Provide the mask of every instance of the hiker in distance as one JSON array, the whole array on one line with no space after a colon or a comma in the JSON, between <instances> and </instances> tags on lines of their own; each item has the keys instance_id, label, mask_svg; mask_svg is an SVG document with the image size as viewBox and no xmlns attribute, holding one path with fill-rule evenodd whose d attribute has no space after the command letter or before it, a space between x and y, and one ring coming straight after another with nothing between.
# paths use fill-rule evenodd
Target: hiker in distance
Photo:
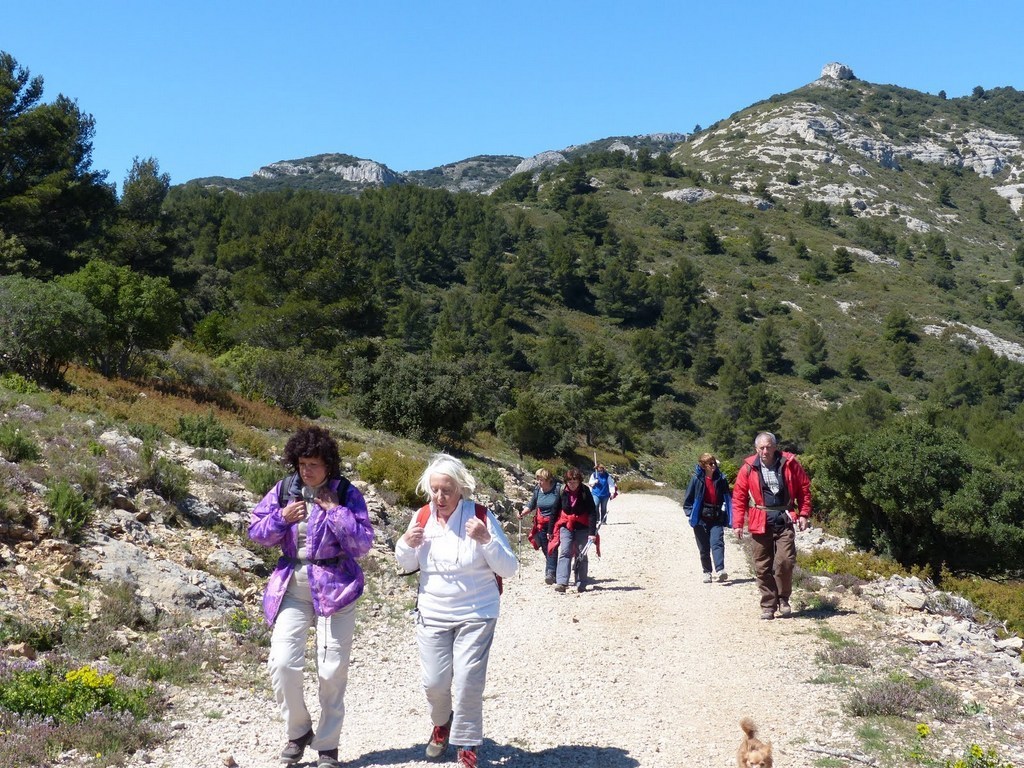
<instances>
[{"instance_id":1,"label":"hiker in distance","mask_svg":"<svg viewBox=\"0 0 1024 768\"><path fill-rule=\"evenodd\" d=\"M796 562L795 527L802 531L808 527L811 514L810 482L807 474L793 453L779 451L776 437L771 432L761 432L755 439L755 454L747 458L736 477L733 493L733 524L737 538L741 538L745 521L752 537L755 575L760 591L761 619L772 620L777 610L784 618L791 615L792 574Z\"/></svg>"},{"instance_id":2,"label":"hiker in distance","mask_svg":"<svg viewBox=\"0 0 1024 768\"><path fill-rule=\"evenodd\" d=\"M356 560L370 551L374 534L363 495L341 475L338 445L325 429L310 426L295 433L285 444L284 460L295 472L277 483L253 509L248 534L251 540L266 547L280 547L282 553L266 587L262 605L267 623L273 627L268 662L273 692L285 723L287 742L279 757L284 764L299 763L307 745L318 751L317 768L338 768L338 746L345 712L344 701L355 623L356 602L364 590L364 575ZM320 717L315 732L302 690L308 629L316 627L315 651L319 684Z\"/></svg>"},{"instance_id":3,"label":"hiker in distance","mask_svg":"<svg viewBox=\"0 0 1024 768\"><path fill-rule=\"evenodd\" d=\"M594 499L588 486L582 482L582 474L577 468L571 468L566 471L562 488L560 514L550 522L549 551L557 551L556 579L555 592L566 592L575 561L576 582L579 593L585 591L588 578L588 556L586 552L590 544L596 540L598 519Z\"/></svg>"},{"instance_id":4,"label":"hiker in distance","mask_svg":"<svg viewBox=\"0 0 1024 768\"><path fill-rule=\"evenodd\" d=\"M555 584L557 559L557 551L548 552L548 539L551 528L559 515L561 507L561 484L557 482L551 472L545 468L540 468L534 473L537 482L529 502L517 516L521 519L532 511L535 513L533 526L527 538L535 549L541 550L545 557L545 584Z\"/></svg>"},{"instance_id":5,"label":"hiker in distance","mask_svg":"<svg viewBox=\"0 0 1024 768\"><path fill-rule=\"evenodd\" d=\"M414 515L407 530L396 544L395 555L400 567L407 572L420 571L415 632L420 660L421 676L433 729L426 747L427 758L441 758L450 742L457 744L457 764L462 768L476 768L478 747L483 743L483 698L489 654L499 612L500 580L514 575L519 564L499 523L492 512L472 501L476 482L461 460L440 452L431 459L416 487L430 502Z\"/></svg>"},{"instance_id":6,"label":"hiker in distance","mask_svg":"<svg viewBox=\"0 0 1024 768\"><path fill-rule=\"evenodd\" d=\"M618 493L614 477L607 471L603 464L598 463L590 477L587 484L590 489L597 509L598 517L597 522L599 526L607 523L607 510L610 499L615 498Z\"/></svg>"},{"instance_id":7,"label":"hiker in distance","mask_svg":"<svg viewBox=\"0 0 1024 768\"><path fill-rule=\"evenodd\" d=\"M714 455L710 453L705 453L700 456L686 490L683 505L694 533L705 584L713 581L712 564L718 582L725 582L728 578L724 562L725 553L724 536L725 527L731 526L732 516L732 500L728 480L722 472Z\"/></svg>"}]
</instances>

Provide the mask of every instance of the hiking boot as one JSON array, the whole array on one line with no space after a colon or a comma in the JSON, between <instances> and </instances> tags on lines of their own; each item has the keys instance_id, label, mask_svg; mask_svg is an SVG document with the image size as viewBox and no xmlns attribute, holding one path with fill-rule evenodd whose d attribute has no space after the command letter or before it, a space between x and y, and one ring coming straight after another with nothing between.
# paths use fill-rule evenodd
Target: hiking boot
<instances>
[{"instance_id":1,"label":"hiking boot","mask_svg":"<svg viewBox=\"0 0 1024 768\"><path fill-rule=\"evenodd\" d=\"M712 583L712 574L709 572L705 572L703 575L703 583Z\"/></svg>"},{"instance_id":2,"label":"hiking boot","mask_svg":"<svg viewBox=\"0 0 1024 768\"><path fill-rule=\"evenodd\" d=\"M305 749L314 738L314 732L311 730L296 739L292 739L287 742L280 755L280 762L290 765L299 762L304 753Z\"/></svg>"},{"instance_id":3,"label":"hiking boot","mask_svg":"<svg viewBox=\"0 0 1024 768\"><path fill-rule=\"evenodd\" d=\"M774 620L774 610L770 609L763 609L760 618L763 620Z\"/></svg>"},{"instance_id":4,"label":"hiking boot","mask_svg":"<svg viewBox=\"0 0 1024 768\"><path fill-rule=\"evenodd\" d=\"M792 609L787 599L780 599L779 610L780 616L785 617L789 617L792 613Z\"/></svg>"},{"instance_id":5,"label":"hiking boot","mask_svg":"<svg viewBox=\"0 0 1024 768\"><path fill-rule=\"evenodd\" d=\"M456 763L459 768L477 768L477 758L476 747L464 747L457 750L457 759Z\"/></svg>"},{"instance_id":6,"label":"hiking boot","mask_svg":"<svg viewBox=\"0 0 1024 768\"><path fill-rule=\"evenodd\" d=\"M555 583L555 577L553 576L546 576L545 579L545 584L550 585Z\"/></svg>"},{"instance_id":7,"label":"hiking boot","mask_svg":"<svg viewBox=\"0 0 1024 768\"><path fill-rule=\"evenodd\" d=\"M580 593L581 593L585 592L587 588L585 583L579 583L576 590Z\"/></svg>"},{"instance_id":8,"label":"hiking boot","mask_svg":"<svg viewBox=\"0 0 1024 768\"><path fill-rule=\"evenodd\" d=\"M556 584L554 588L554 591L561 593L565 593L567 589L567 585L561 584Z\"/></svg>"},{"instance_id":9,"label":"hiking boot","mask_svg":"<svg viewBox=\"0 0 1024 768\"><path fill-rule=\"evenodd\" d=\"M432 733L425 750L427 758L438 758L445 752L449 744L450 730L453 717L453 712L445 724L438 726L434 726Z\"/></svg>"},{"instance_id":10,"label":"hiking boot","mask_svg":"<svg viewBox=\"0 0 1024 768\"><path fill-rule=\"evenodd\" d=\"M317 768L340 768L341 764L338 760L338 749L333 749L318 752Z\"/></svg>"},{"instance_id":11,"label":"hiking boot","mask_svg":"<svg viewBox=\"0 0 1024 768\"><path fill-rule=\"evenodd\" d=\"M724 583L728 578L728 574L725 570L718 572L717 581L720 583Z\"/></svg>"}]
</instances>

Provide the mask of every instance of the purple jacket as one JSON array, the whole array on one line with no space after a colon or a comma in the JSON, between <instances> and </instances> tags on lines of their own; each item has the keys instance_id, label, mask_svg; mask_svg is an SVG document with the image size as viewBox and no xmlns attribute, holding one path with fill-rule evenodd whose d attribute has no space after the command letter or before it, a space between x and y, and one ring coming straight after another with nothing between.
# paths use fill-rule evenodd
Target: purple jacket
<instances>
[{"instance_id":1,"label":"purple jacket","mask_svg":"<svg viewBox=\"0 0 1024 768\"><path fill-rule=\"evenodd\" d=\"M359 598L364 589L364 574L355 560L370 551L374 535L364 498L358 489L349 484L345 497L338 506L328 512L317 504L313 504L307 522L306 547L303 557L308 560L325 560L337 558L337 562L325 566L310 564L306 566L315 613L320 616L330 616ZM269 580L263 598L264 615L268 624L273 625L298 558L297 545L297 527L284 522L279 503L280 482L253 508L248 533L251 540L266 547L280 546L283 554ZM335 492L341 480L334 478L327 483Z\"/></svg>"}]
</instances>

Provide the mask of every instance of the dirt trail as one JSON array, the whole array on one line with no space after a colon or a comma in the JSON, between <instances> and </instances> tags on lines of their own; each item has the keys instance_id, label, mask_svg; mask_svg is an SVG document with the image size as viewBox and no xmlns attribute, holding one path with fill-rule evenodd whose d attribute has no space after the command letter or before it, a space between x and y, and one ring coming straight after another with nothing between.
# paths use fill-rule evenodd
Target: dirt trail
<instances>
[{"instance_id":1,"label":"dirt trail","mask_svg":"<svg viewBox=\"0 0 1024 768\"><path fill-rule=\"evenodd\" d=\"M489 669L481 765L633 767L733 766L740 737L739 718L751 715L776 749L776 766L809 767L822 756L806 750L807 745L831 743L831 711L839 707L831 686L808 682L819 672L813 656L822 643L811 620L799 617L760 621L756 587L742 551L731 534L727 535L726 566L731 578L726 584L703 584L693 536L678 504L662 496L624 494L609 504L609 523L601 531L602 557L591 559L592 590L559 594L543 583L542 559L522 537L523 574L507 581ZM410 619L394 627L375 626L356 637L340 756L349 766L424 766L423 745L430 729L421 690ZM229 757L242 768L276 767L282 727L266 692L228 689L218 698L194 696L179 706L181 735L169 745L149 755L150 765L222 767Z\"/></svg>"}]
</instances>

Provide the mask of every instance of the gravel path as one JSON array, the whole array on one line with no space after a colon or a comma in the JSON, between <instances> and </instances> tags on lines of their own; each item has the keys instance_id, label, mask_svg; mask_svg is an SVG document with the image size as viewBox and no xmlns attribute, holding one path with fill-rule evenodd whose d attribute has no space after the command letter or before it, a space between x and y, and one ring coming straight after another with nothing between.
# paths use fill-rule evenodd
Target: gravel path
<instances>
[{"instance_id":1,"label":"gravel path","mask_svg":"<svg viewBox=\"0 0 1024 768\"><path fill-rule=\"evenodd\" d=\"M739 718L750 715L774 745L776 766L812 766L817 756L803 746L830 743L841 735L832 732L837 700L831 686L808 682L819 672L813 656L820 645L814 621L799 617L769 622L759 620L758 595L745 556L732 535L727 535L726 565L732 579L724 584L702 584L696 546L679 504L662 496L624 494L609 504L609 523L602 530L602 558L591 558L592 591L558 594L543 583L542 559L522 538L523 574L507 581L489 668L481 765L601 767L733 766L740 737ZM430 729L419 681L410 617L397 625L379 622L357 634L339 757L351 766L428 766L422 750ZM271 768L283 742L282 726L267 692L229 689L189 695L175 705L178 734L167 746L133 758L132 766ZM305 765L315 765L315 753L307 749Z\"/></svg>"}]
</instances>

